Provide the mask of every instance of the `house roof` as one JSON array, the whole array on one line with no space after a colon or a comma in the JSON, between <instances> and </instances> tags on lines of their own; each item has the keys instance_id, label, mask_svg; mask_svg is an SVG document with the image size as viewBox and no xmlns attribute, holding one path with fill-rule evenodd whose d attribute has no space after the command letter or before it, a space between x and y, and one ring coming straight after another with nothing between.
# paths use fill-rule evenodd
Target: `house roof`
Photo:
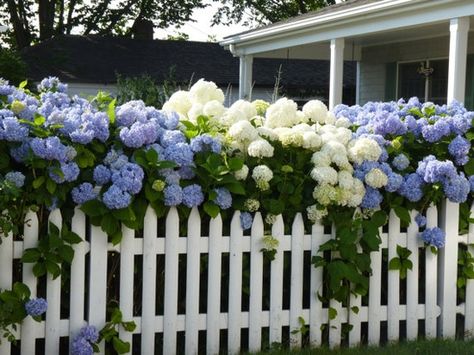
<instances>
[{"instance_id":1,"label":"house roof","mask_svg":"<svg viewBox=\"0 0 474 355\"><path fill-rule=\"evenodd\" d=\"M349 1L331 6L324 9L299 16L267 26L226 37L219 43L230 49L234 55L255 55L290 47L303 46L313 43L327 44L331 40L338 38L344 38L355 44L366 45L383 42L385 37L390 37L390 41L402 41L412 38L432 37L437 34L449 33L446 26L452 18L470 16L474 19L474 7L471 0L350 0Z\"/></svg>"},{"instance_id":2,"label":"house roof","mask_svg":"<svg viewBox=\"0 0 474 355\"><path fill-rule=\"evenodd\" d=\"M173 79L182 83L201 78L213 81L222 86L239 84L239 59L216 43L185 41L141 40L119 37L77 36L67 35L53 38L24 50L22 56L28 65L30 79L38 81L47 76L56 76L66 82L108 84L115 83L117 74L128 76L149 75L159 82L169 78L170 69L174 67ZM281 84L287 87L299 87L318 88L327 87L329 80L329 61L279 59L256 58L253 63L255 86L273 87L279 67L282 66L282 77ZM346 62L345 83L348 86L355 86L355 63Z\"/></svg>"}]
</instances>

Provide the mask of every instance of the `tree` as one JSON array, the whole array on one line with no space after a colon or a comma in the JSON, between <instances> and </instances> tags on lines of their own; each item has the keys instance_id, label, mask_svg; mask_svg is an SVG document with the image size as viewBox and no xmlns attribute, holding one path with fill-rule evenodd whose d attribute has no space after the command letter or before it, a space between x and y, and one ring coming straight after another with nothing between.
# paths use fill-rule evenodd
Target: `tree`
<instances>
[{"instance_id":1,"label":"tree","mask_svg":"<svg viewBox=\"0 0 474 355\"><path fill-rule=\"evenodd\" d=\"M213 23L216 24L220 23L229 25L235 23L243 23L244 25L257 24L267 24L276 22L312 11L320 9L326 6L335 4L335 0L229 0L212 0L223 4L216 13L213 18Z\"/></svg>"},{"instance_id":2,"label":"tree","mask_svg":"<svg viewBox=\"0 0 474 355\"><path fill-rule=\"evenodd\" d=\"M170 25L181 25L190 20L194 9L206 7L202 0L99 0L95 1L79 0L5 0L0 2L0 22L9 23L11 28L5 35L4 39L12 46L19 49L27 47L36 42L48 39L55 35L76 33L86 35L92 34L107 35L130 35L134 22L144 20L152 21L155 27L164 28Z\"/></svg>"}]
</instances>

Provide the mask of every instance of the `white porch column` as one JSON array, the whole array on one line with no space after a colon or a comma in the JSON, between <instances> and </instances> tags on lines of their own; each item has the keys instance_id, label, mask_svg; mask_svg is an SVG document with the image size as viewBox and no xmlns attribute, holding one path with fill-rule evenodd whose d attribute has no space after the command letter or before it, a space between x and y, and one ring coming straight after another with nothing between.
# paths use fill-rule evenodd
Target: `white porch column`
<instances>
[{"instance_id":1,"label":"white porch column","mask_svg":"<svg viewBox=\"0 0 474 355\"><path fill-rule=\"evenodd\" d=\"M465 99L466 69L467 53L469 23L469 17L463 17L461 18L451 19L450 24L450 37L449 58L448 81L447 102L449 103L454 99L463 103Z\"/></svg>"},{"instance_id":2,"label":"white porch column","mask_svg":"<svg viewBox=\"0 0 474 355\"><path fill-rule=\"evenodd\" d=\"M330 49L330 73L329 96L329 109L331 109L338 104L342 103L343 81L344 48L344 38L339 38L331 40Z\"/></svg>"},{"instance_id":3,"label":"white porch column","mask_svg":"<svg viewBox=\"0 0 474 355\"><path fill-rule=\"evenodd\" d=\"M252 80L253 56L248 55L239 56L240 60L240 64L239 85L239 99L251 99Z\"/></svg>"},{"instance_id":4,"label":"white porch column","mask_svg":"<svg viewBox=\"0 0 474 355\"><path fill-rule=\"evenodd\" d=\"M356 66L356 88L355 99L355 103L356 105L360 105L360 60L358 60Z\"/></svg>"}]
</instances>

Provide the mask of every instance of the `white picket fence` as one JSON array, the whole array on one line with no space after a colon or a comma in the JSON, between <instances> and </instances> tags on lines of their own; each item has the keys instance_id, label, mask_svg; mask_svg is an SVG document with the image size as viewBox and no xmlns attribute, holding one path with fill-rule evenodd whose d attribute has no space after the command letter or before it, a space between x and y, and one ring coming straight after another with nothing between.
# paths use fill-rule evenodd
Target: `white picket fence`
<instances>
[{"instance_id":1,"label":"white picket fence","mask_svg":"<svg viewBox=\"0 0 474 355\"><path fill-rule=\"evenodd\" d=\"M134 320L137 325L134 334L141 334L134 347L132 333L120 331L121 338L132 343L132 349L140 349L141 354L177 354L178 332L184 332L184 353L189 354L218 354L224 345L229 354L239 353L241 346L251 351L260 351L262 343L271 344L288 340L291 347L302 346L302 332L292 332L301 328L300 316L309 327L309 342L314 347L328 342L331 348L346 344L352 346L360 343L379 344L385 332L387 341L400 339L402 327L408 339L416 339L420 334L428 337L454 337L456 330L456 314L463 314L466 336L474 335L474 281L468 281L465 303L458 305L456 300L457 258L459 243L474 244L474 226L470 225L469 235L458 236L459 206L445 201L439 214L435 206L427 211L428 227L439 226L447 232L446 247L436 255L427 249L425 258L419 258L423 245L418 236L418 227L413 222L405 232L401 232L399 220L394 213L390 214L388 232L382 234L382 249L371 254L372 271L368 304L359 297L351 297L350 307L359 307L359 313L351 312L334 301L329 305L339 311L336 319L328 320L328 306L321 303L316 296L323 283L322 269L311 267L309 279L304 277L304 254L316 255L319 246L331 238L320 224L313 225L311 235L305 234L302 216L297 214L293 222L291 235L285 235L283 218L279 216L272 229L272 235L279 240L278 252L270 267L269 309L263 310L264 279L262 245L264 230L261 214L256 213L250 236L244 234L240 226L239 212L235 212L230 227L230 236L224 236L221 216L210 221L208 236L201 236L201 219L197 209L193 209L189 218L187 236L180 235L178 212L172 208L166 218L165 237L157 235L158 220L152 208L147 209L143 238L136 236L134 231L123 226L123 240L119 246L110 245L100 228L86 225L86 217L77 209L72 222L72 229L85 241L74 246L75 256L71 269L69 318L61 317L61 279L47 279L46 292L49 306L43 323L27 317L16 334L22 354L33 354L37 351L48 354L60 354L60 337L72 339L87 322L101 328L106 321L108 252L113 251L120 253L120 307L125 320ZM35 246L38 238L38 220L31 212L27 217L24 241L13 241L11 237L5 238L0 246L0 288L11 288L14 271L13 261L21 257L23 250ZM406 303L401 304L400 290L402 284L397 270L387 270L387 261L397 256L396 245L407 247L412 253L413 270L408 272L406 283ZM186 274L185 314L178 314L178 286L179 254L187 254ZM134 315L134 273L136 255L142 255L142 283L141 316ZM199 313L200 278L201 262L205 255L208 263L207 290L207 313ZM250 287L248 311L242 311L243 263L244 254L250 253ZM165 255L163 314L157 314L157 299L162 293L157 287L157 259L157 255ZM24 264L21 279L32 291L32 297L36 296L37 279L33 276L31 264ZM228 276L228 309L221 312L221 297L224 273ZM284 252L291 253L290 277L284 277ZM0 355L10 354L14 349L10 343L3 341L0 347ZM343 340L341 329L344 322L353 325L347 339ZM54 211L49 219L57 225L61 225L60 211ZM386 304L382 304L382 280L386 280ZM290 288L289 307L284 306L284 291ZM309 291L309 307L303 305L303 290ZM229 257L228 271L223 271L223 255ZM418 278L422 261L425 269L424 277ZM424 332L419 331L419 320L424 320ZM222 341L221 330L227 330L227 339ZM388 260L383 259L384 250L388 250ZM158 333L163 341L154 341ZM469 245L469 251L474 255L474 248ZM36 339L45 339L44 343L37 343ZM426 291L419 299L419 290ZM205 337L198 334L205 330Z\"/></svg>"}]
</instances>

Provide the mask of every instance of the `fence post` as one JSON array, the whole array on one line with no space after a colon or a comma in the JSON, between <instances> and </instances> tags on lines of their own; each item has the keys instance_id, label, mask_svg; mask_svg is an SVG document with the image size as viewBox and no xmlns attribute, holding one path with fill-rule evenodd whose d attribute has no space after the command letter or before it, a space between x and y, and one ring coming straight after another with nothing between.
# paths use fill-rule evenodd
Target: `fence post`
<instances>
[{"instance_id":1,"label":"fence post","mask_svg":"<svg viewBox=\"0 0 474 355\"><path fill-rule=\"evenodd\" d=\"M407 229L406 238L407 249L412 252L410 259L412 262L412 270L408 271L406 280L407 284L407 296L406 301L407 305L406 312L406 335L408 340L416 340L418 335L418 320L417 313L419 301L418 302L419 280L419 247L420 239L418 236L419 229L415 219L417 212L413 210L410 212L411 222Z\"/></svg>"},{"instance_id":2,"label":"fence post","mask_svg":"<svg viewBox=\"0 0 474 355\"><path fill-rule=\"evenodd\" d=\"M468 279L466 284L465 305L465 337L472 339L474 336L474 279ZM469 226L468 238L467 243L468 252L472 255L474 255L474 246L471 244L474 244L474 223L470 223ZM474 203L473 203L470 210L472 216L474 213Z\"/></svg>"},{"instance_id":3,"label":"fence post","mask_svg":"<svg viewBox=\"0 0 474 355\"><path fill-rule=\"evenodd\" d=\"M302 303L303 289L303 269L304 253L303 249L304 237L304 223L301 213L298 213L295 217L292 227L291 252L291 276L290 287L291 291L290 296L290 348L296 348L301 347L302 336L299 330L301 326L299 319L302 315L302 311L303 307Z\"/></svg>"},{"instance_id":4,"label":"fence post","mask_svg":"<svg viewBox=\"0 0 474 355\"><path fill-rule=\"evenodd\" d=\"M438 266L439 273L438 276L438 303L441 308L441 315L438 322L438 334L445 338L454 338L456 329L456 297L457 287L456 283L457 279L458 237L459 205L445 199L442 204L440 218L440 228L444 230L446 234L446 238L445 247L439 249Z\"/></svg>"},{"instance_id":5,"label":"fence post","mask_svg":"<svg viewBox=\"0 0 474 355\"><path fill-rule=\"evenodd\" d=\"M7 236L1 235L2 241L0 245L0 290L11 289L12 285L13 265L13 237L11 233ZM0 355L9 355L11 350L11 343L5 339L2 339L0 346Z\"/></svg>"},{"instance_id":6,"label":"fence post","mask_svg":"<svg viewBox=\"0 0 474 355\"><path fill-rule=\"evenodd\" d=\"M272 227L272 236L278 240L280 245L277 249L274 260L271 261L270 290L270 317L269 332L270 344L277 343L281 343L282 325L282 308L283 286L283 276L284 254L281 246L284 234L284 224L282 216L278 215Z\"/></svg>"},{"instance_id":7,"label":"fence post","mask_svg":"<svg viewBox=\"0 0 474 355\"><path fill-rule=\"evenodd\" d=\"M318 297L318 293L322 295L323 283L323 271L322 267L315 268L312 264L311 271L310 290L311 288L310 303L310 345L315 347L321 345L322 341L321 325L323 324L322 319L323 314L322 303ZM318 256L322 256L322 252L318 252L321 245L325 242L324 235L324 227L319 219L312 225L311 246L311 257Z\"/></svg>"}]
</instances>

